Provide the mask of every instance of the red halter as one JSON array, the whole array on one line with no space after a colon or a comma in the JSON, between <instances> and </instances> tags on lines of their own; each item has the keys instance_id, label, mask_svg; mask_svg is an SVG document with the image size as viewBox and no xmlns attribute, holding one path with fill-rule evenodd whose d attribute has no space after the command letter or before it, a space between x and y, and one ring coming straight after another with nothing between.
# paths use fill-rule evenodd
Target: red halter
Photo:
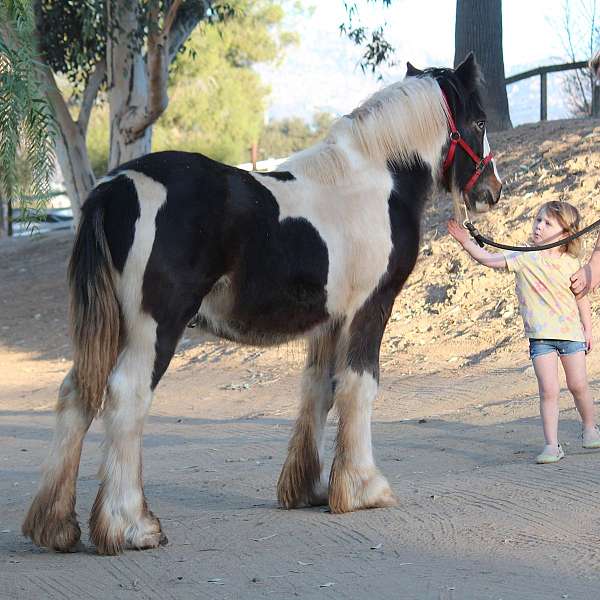
<instances>
[{"instance_id":1,"label":"red halter","mask_svg":"<svg viewBox=\"0 0 600 600\"><path fill-rule=\"evenodd\" d=\"M444 174L454 160L457 144L462 148L476 164L475 171L465 186L463 192L468 193L472 189L488 163L492 160L493 156L490 151L483 159L479 157L462 137L455 124L445 93L442 91L447 110L447 118L450 131L450 146L443 167Z\"/></svg>"}]
</instances>

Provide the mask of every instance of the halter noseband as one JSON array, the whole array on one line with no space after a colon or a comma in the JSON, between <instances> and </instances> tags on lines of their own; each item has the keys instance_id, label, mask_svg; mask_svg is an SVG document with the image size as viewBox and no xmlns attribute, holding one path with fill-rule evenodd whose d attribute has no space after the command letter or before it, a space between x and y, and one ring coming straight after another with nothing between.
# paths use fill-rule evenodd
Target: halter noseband
<instances>
[{"instance_id":1,"label":"halter noseband","mask_svg":"<svg viewBox=\"0 0 600 600\"><path fill-rule=\"evenodd\" d=\"M475 163L475 171L465 186L463 192L466 193L470 192L481 175L486 166L493 159L493 155L490 151L483 159L479 157L462 137L455 124L449 104L446 95L442 89L442 93L447 111L447 119L450 132L450 143L449 150L443 165L443 172L445 173L452 163L454 159L457 145L461 147Z\"/></svg>"}]
</instances>

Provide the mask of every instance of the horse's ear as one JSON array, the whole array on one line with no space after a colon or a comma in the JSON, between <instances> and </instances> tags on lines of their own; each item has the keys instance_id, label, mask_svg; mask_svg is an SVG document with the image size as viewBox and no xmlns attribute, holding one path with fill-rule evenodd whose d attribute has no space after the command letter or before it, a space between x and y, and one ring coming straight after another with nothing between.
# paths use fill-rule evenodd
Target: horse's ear
<instances>
[{"instance_id":1,"label":"horse's ear","mask_svg":"<svg viewBox=\"0 0 600 600\"><path fill-rule=\"evenodd\" d=\"M423 71L418 69L415 67L409 62L407 62L407 68L406 77L416 76L420 75L424 72Z\"/></svg>"},{"instance_id":2,"label":"horse's ear","mask_svg":"<svg viewBox=\"0 0 600 600\"><path fill-rule=\"evenodd\" d=\"M473 52L471 50L461 64L456 67L455 72L458 77L468 91L471 91L478 87L482 78L480 69L477 63Z\"/></svg>"}]
</instances>

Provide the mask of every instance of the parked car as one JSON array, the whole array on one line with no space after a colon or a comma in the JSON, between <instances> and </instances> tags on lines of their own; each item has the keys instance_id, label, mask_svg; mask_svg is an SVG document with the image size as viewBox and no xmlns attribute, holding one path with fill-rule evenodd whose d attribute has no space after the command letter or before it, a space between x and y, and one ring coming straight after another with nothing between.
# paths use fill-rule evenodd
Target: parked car
<instances>
[{"instance_id":1,"label":"parked car","mask_svg":"<svg viewBox=\"0 0 600 600\"><path fill-rule=\"evenodd\" d=\"M30 235L32 233L46 233L59 230L66 230L74 228L73 214L71 208L64 208L52 209L46 209L46 212L31 220L21 217L21 210L15 209L13 213L13 235L16 236Z\"/></svg>"}]
</instances>

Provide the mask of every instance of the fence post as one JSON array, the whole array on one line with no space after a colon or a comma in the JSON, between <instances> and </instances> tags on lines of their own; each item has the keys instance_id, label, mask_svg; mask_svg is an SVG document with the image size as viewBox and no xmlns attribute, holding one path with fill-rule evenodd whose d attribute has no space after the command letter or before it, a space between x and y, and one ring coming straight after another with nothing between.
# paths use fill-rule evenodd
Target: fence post
<instances>
[{"instance_id":1,"label":"fence post","mask_svg":"<svg viewBox=\"0 0 600 600\"><path fill-rule=\"evenodd\" d=\"M541 72L540 75L540 120L543 121L547 120L547 72Z\"/></svg>"}]
</instances>

